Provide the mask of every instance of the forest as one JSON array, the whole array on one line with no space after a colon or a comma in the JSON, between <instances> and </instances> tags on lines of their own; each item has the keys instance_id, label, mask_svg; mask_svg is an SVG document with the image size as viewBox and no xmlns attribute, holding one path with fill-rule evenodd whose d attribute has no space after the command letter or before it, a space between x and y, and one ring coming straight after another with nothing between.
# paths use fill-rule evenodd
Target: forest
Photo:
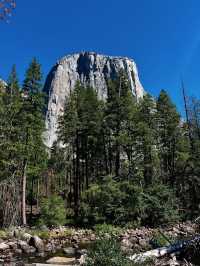
<instances>
[{"instance_id":1,"label":"forest","mask_svg":"<svg viewBox=\"0 0 200 266\"><path fill-rule=\"evenodd\" d=\"M19 83L15 66L14 65L6 83L1 83L0 94L0 196L0 218L1 226L44 224L48 226L57 225L70 225L84 227L91 227L97 224L110 224L118 226L138 226L142 225L154 227L163 224L191 219L198 217L200 202L200 100L187 96L183 85L183 98L185 105L185 118L181 117L166 91L162 90L157 98L147 94L139 101L132 95L128 79L122 70L114 81L108 80L108 96L106 101L99 100L95 88L83 87L79 82L66 101L63 115L59 117L58 140L49 151L44 143L45 121L45 114L48 97L43 91L42 69L38 61L34 57L26 71L23 84Z\"/></svg>"}]
</instances>

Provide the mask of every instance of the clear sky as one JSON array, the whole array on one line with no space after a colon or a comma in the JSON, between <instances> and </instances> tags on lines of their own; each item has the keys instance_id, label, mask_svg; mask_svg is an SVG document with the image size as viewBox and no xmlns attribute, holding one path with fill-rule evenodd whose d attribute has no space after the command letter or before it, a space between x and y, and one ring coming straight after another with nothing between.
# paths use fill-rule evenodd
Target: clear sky
<instances>
[{"instance_id":1,"label":"clear sky","mask_svg":"<svg viewBox=\"0 0 200 266\"><path fill-rule=\"evenodd\" d=\"M138 67L140 78L145 90L157 96L161 89L166 89L181 111L183 107L180 86L181 75L185 83L188 93L200 97L200 0L55 0L16 0L17 7L9 23L0 22L0 31L1 35L0 44L0 76L6 80L11 67L15 62L21 81L23 78L24 72L32 57L36 56L43 66L44 78L57 59L67 54L86 50L111 55L127 56L134 59Z\"/></svg>"}]
</instances>

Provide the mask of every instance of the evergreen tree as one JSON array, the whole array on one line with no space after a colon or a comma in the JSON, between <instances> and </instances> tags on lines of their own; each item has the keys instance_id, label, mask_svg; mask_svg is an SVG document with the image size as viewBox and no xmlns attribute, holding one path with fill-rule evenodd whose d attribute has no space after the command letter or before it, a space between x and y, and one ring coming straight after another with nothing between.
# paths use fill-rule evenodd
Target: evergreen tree
<instances>
[{"instance_id":1,"label":"evergreen tree","mask_svg":"<svg viewBox=\"0 0 200 266\"><path fill-rule=\"evenodd\" d=\"M1 99L0 117L0 121L1 139L0 138L1 146L0 154L1 162L0 160L1 174L1 179L7 178L17 174L19 172L18 151L19 143L20 139L19 136L20 132L19 121L19 115L21 108L21 101L18 81L15 67L13 67L6 86L4 90L1 91L0 99Z\"/></svg>"},{"instance_id":2,"label":"evergreen tree","mask_svg":"<svg viewBox=\"0 0 200 266\"><path fill-rule=\"evenodd\" d=\"M152 182L158 177L159 173L159 164L158 166L159 160L157 155L156 146L156 135L155 116L156 112L155 107L155 101L150 95L146 94L143 99L141 99L138 105L138 111L136 115L136 119L137 121L135 125L135 130L133 135L135 146L135 151L136 153L134 166L138 168L138 173L144 182L145 185L153 185Z\"/></svg>"},{"instance_id":3,"label":"evergreen tree","mask_svg":"<svg viewBox=\"0 0 200 266\"><path fill-rule=\"evenodd\" d=\"M128 80L126 76L123 72L120 72L118 77L115 81L110 81L108 85L108 97L106 106L105 117L105 133L107 138L106 140L108 148L106 149L108 150L109 172L111 174L115 174L116 178L120 175L120 171L122 167L121 163L122 161L122 152L123 154L122 148L128 139L132 125L131 120L133 116L134 110L135 99L131 93L130 85ZM130 152L127 148L128 156L130 160Z\"/></svg>"},{"instance_id":4,"label":"evergreen tree","mask_svg":"<svg viewBox=\"0 0 200 266\"><path fill-rule=\"evenodd\" d=\"M20 150L22 158L22 166L21 164L22 172L21 176L22 178L22 223L26 225L26 199L27 175L33 176L31 178L36 178L40 172L40 168L44 166L46 156L45 149L42 138L42 135L44 131L44 117L43 113L44 105L44 95L40 92L41 86L42 76L41 71L41 67L39 63L34 58L28 67L26 74L22 90L24 91L22 97L23 99L22 110L20 118L22 134L21 135L21 148Z\"/></svg>"},{"instance_id":5,"label":"evergreen tree","mask_svg":"<svg viewBox=\"0 0 200 266\"><path fill-rule=\"evenodd\" d=\"M67 97L64 111L64 115L60 117L59 134L59 140L66 145L66 155L71 163L68 163L71 178L70 184L73 188L73 199L75 215L77 218L80 201L81 192L84 188L89 186L89 177L95 176L94 173L99 169L99 161L98 156L99 152L96 147L99 142L102 115L101 114L101 102L97 98L96 92L91 88L87 87L85 88L79 84L77 84L75 89L72 93L68 99Z\"/></svg>"},{"instance_id":6,"label":"evergreen tree","mask_svg":"<svg viewBox=\"0 0 200 266\"><path fill-rule=\"evenodd\" d=\"M176 155L176 145L178 142L178 133L180 126L180 117L176 110L175 105L171 101L169 97L166 92L162 90L157 100L157 141L158 139L157 145L160 162L161 176L166 183L170 181L172 185L174 181Z\"/></svg>"}]
</instances>

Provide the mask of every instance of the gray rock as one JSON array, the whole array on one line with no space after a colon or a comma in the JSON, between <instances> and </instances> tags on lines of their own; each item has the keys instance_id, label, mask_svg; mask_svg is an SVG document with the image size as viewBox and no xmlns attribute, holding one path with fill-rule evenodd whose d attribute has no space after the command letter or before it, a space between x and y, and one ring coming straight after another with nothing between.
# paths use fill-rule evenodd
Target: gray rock
<instances>
[{"instance_id":1,"label":"gray rock","mask_svg":"<svg viewBox=\"0 0 200 266\"><path fill-rule=\"evenodd\" d=\"M77 253L76 251L77 255L81 255L79 256L84 255L88 253L88 250L86 249L79 249L81 250L77 250Z\"/></svg>"},{"instance_id":2,"label":"gray rock","mask_svg":"<svg viewBox=\"0 0 200 266\"><path fill-rule=\"evenodd\" d=\"M8 245L5 243L0 243L0 251L3 251L9 249L9 245Z\"/></svg>"},{"instance_id":3,"label":"gray rock","mask_svg":"<svg viewBox=\"0 0 200 266\"><path fill-rule=\"evenodd\" d=\"M16 242L7 242L7 246L8 244L10 248L15 250L15 248L16 250L18 246Z\"/></svg>"},{"instance_id":4,"label":"gray rock","mask_svg":"<svg viewBox=\"0 0 200 266\"><path fill-rule=\"evenodd\" d=\"M19 240L18 243L19 247L21 248L24 253L29 254L36 252L36 249L33 247L28 245L26 241Z\"/></svg>"},{"instance_id":5,"label":"gray rock","mask_svg":"<svg viewBox=\"0 0 200 266\"><path fill-rule=\"evenodd\" d=\"M131 249L133 245L129 240L130 239L125 239L127 238L123 239L121 242L121 245L126 248L130 248Z\"/></svg>"},{"instance_id":6,"label":"gray rock","mask_svg":"<svg viewBox=\"0 0 200 266\"><path fill-rule=\"evenodd\" d=\"M58 257L52 257L54 258L50 258L48 261L47 259L47 263L52 264L65 265L74 264L76 261L76 259L74 258Z\"/></svg>"},{"instance_id":7,"label":"gray rock","mask_svg":"<svg viewBox=\"0 0 200 266\"><path fill-rule=\"evenodd\" d=\"M29 233L25 233L21 235L21 239L27 242L29 242L32 236L32 235L29 234Z\"/></svg>"},{"instance_id":8,"label":"gray rock","mask_svg":"<svg viewBox=\"0 0 200 266\"><path fill-rule=\"evenodd\" d=\"M144 90L140 82L135 62L131 59L124 57L114 57L97 54L93 52L84 52L76 54L70 55L63 58L52 68L46 80L44 90L48 95L48 103L46 115L46 122L45 143L48 148L52 146L53 142L57 140L57 136L58 118L63 112L65 100L66 98L74 88L77 81L81 82L84 85L88 85L96 89L99 99L106 100L108 91L107 90L107 80L115 78L121 69L122 69L126 72L130 82L132 92L136 97L138 99L144 96Z\"/></svg>"},{"instance_id":9,"label":"gray rock","mask_svg":"<svg viewBox=\"0 0 200 266\"><path fill-rule=\"evenodd\" d=\"M43 252L44 250L44 244L42 239L41 239L37 236L32 236L29 242L29 245L33 246L38 252Z\"/></svg>"},{"instance_id":10,"label":"gray rock","mask_svg":"<svg viewBox=\"0 0 200 266\"><path fill-rule=\"evenodd\" d=\"M64 248L63 250L66 255L71 256L75 256L76 252L76 249L72 247L67 247L69 248Z\"/></svg>"},{"instance_id":11,"label":"gray rock","mask_svg":"<svg viewBox=\"0 0 200 266\"><path fill-rule=\"evenodd\" d=\"M148 242L144 239L140 238L138 241L139 246L141 246L143 248L147 246L148 244Z\"/></svg>"}]
</instances>

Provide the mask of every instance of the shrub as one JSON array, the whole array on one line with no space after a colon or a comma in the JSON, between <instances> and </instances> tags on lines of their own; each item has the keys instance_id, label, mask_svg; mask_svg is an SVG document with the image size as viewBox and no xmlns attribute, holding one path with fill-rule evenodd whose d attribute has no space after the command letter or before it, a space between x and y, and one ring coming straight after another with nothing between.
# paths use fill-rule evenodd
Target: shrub
<instances>
[{"instance_id":1,"label":"shrub","mask_svg":"<svg viewBox=\"0 0 200 266\"><path fill-rule=\"evenodd\" d=\"M123 232L122 228L114 226L113 225L104 223L105 224L98 224L94 226L95 233L99 236L103 236L108 235L115 237L118 236L118 235L123 233Z\"/></svg>"},{"instance_id":2,"label":"shrub","mask_svg":"<svg viewBox=\"0 0 200 266\"><path fill-rule=\"evenodd\" d=\"M129 266L133 265L126 257L122 252L120 246L120 244L114 239L101 239L96 241L96 242L89 252L88 256L86 260L86 266L97 266L95 265L102 266Z\"/></svg>"},{"instance_id":3,"label":"shrub","mask_svg":"<svg viewBox=\"0 0 200 266\"><path fill-rule=\"evenodd\" d=\"M152 226L157 226L161 224L178 221L177 220L179 219L178 212L178 207L177 200L175 196L173 191L167 186L163 184L157 184L148 188L147 188L143 195L143 199L145 206L145 210L143 220L144 225L145 223Z\"/></svg>"},{"instance_id":4,"label":"shrub","mask_svg":"<svg viewBox=\"0 0 200 266\"><path fill-rule=\"evenodd\" d=\"M87 255L85 266L137 266L152 266L154 265L152 260L148 260L142 263L135 263L129 260L126 255L122 252L120 245L120 243L114 238L107 238L105 239L103 238L98 239L89 251L88 256Z\"/></svg>"},{"instance_id":5,"label":"shrub","mask_svg":"<svg viewBox=\"0 0 200 266\"><path fill-rule=\"evenodd\" d=\"M54 195L46 199L46 198L42 200L41 207L41 222L46 225L49 226L53 226L64 225L66 221L66 210L65 208L63 199L61 197Z\"/></svg>"},{"instance_id":6,"label":"shrub","mask_svg":"<svg viewBox=\"0 0 200 266\"><path fill-rule=\"evenodd\" d=\"M155 226L166 223L178 220L177 203L176 198L172 190L165 185L158 182L149 186L144 188L140 185L135 184L129 181L117 181L110 177L105 177L102 182L92 184L88 190L83 193L83 194L80 212L81 221L90 224L102 224L104 223L124 226L128 223L137 226L145 224L146 225Z\"/></svg>"}]
</instances>

